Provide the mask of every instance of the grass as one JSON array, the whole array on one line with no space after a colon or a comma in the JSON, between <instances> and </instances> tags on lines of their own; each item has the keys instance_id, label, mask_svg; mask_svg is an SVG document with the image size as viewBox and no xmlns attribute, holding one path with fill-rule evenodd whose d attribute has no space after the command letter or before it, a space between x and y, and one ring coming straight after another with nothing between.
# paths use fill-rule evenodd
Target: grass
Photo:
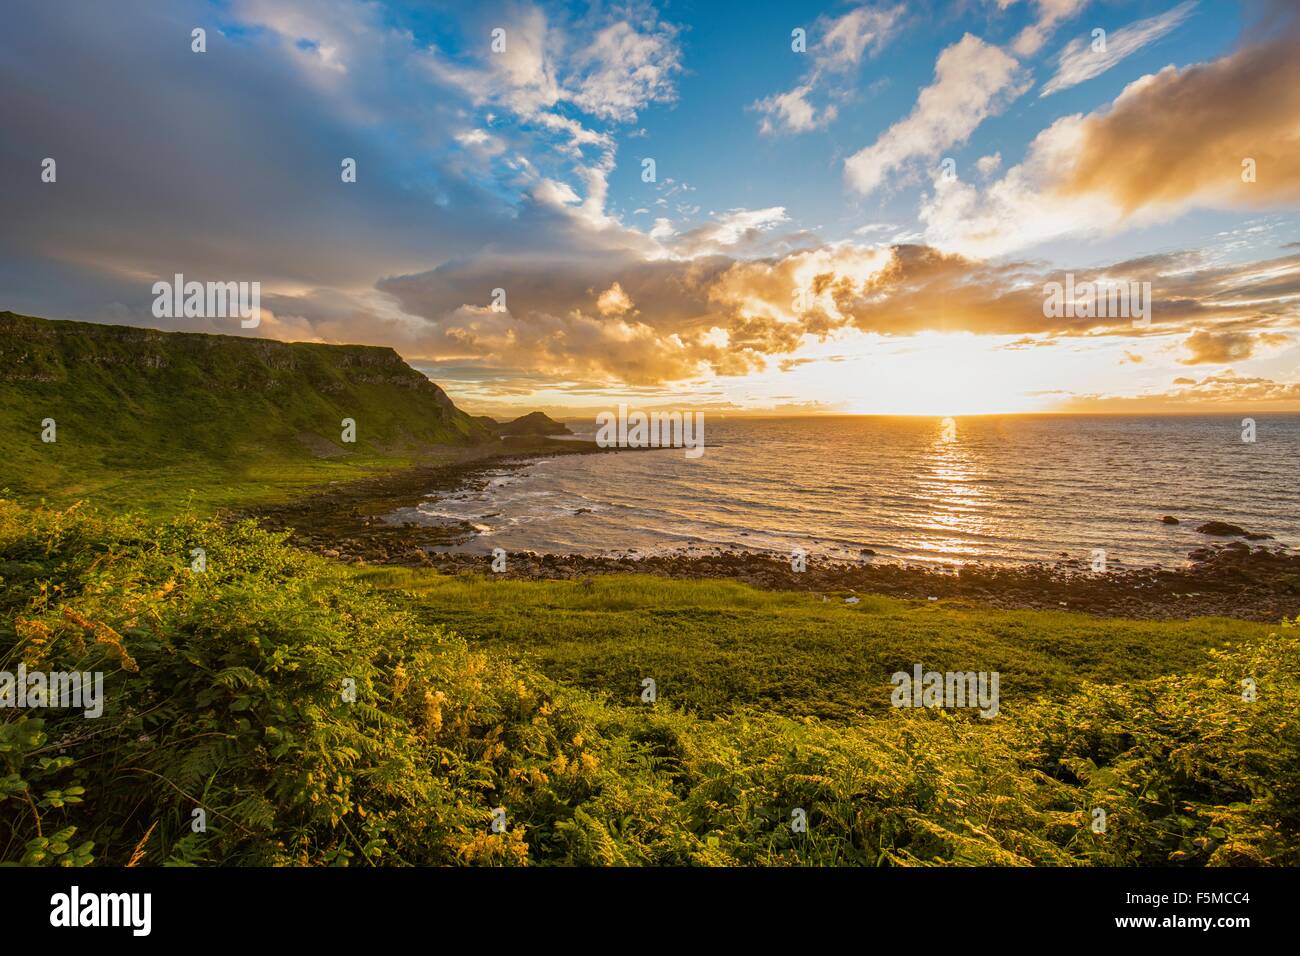
<instances>
[{"instance_id":1,"label":"grass","mask_svg":"<svg viewBox=\"0 0 1300 956\"><path fill-rule=\"evenodd\" d=\"M555 680L582 687L615 703L638 700L643 678L654 678L659 696L684 710L708 718L749 706L793 716L846 719L889 710L890 675L919 663L927 670L1000 672L1003 708L1013 708L1042 694L1066 694L1085 680L1112 685L1186 670L1203 662L1210 648L1266 636L1268 627L1224 618L1161 622L1103 619L1067 612L1005 611L868 596L855 605L844 605L842 596L759 590L737 582L669 580L645 576L608 576L579 581L512 581L485 575L444 576L417 569L368 567L359 578L377 587L402 593L423 621L444 624L472 637L475 645L529 663Z\"/></svg>"},{"instance_id":2,"label":"grass","mask_svg":"<svg viewBox=\"0 0 1300 956\"><path fill-rule=\"evenodd\" d=\"M489 437L481 425L457 409L439 388L387 348L296 343L47 320L0 311L0 437L7 460L0 486L29 501L43 498L63 505L87 496L108 505L173 515L191 506L204 509L282 499L312 485L393 470ZM355 420L355 442L343 441L343 419ZM46 419L55 421L55 442L41 440Z\"/></svg>"},{"instance_id":3,"label":"grass","mask_svg":"<svg viewBox=\"0 0 1300 956\"><path fill-rule=\"evenodd\" d=\"M68 710L0 710L0 861L38 865L147 864L1021 865L1300 864L1300 630L1214 623L1100 625L1072 615L994 614L872 600L852 609L715 582L600 581L539 586L352 569L298 551L254 526L183 515L166 522L0 502L0 670L102 671L107 685L104 715L94 721ZM758 660L771 659L787 634L848 635L853 657L880 667L946 653L971 667L971 650L1039 671L1040 693L1019 685L1014 703L993 721L950 711L850 710L857 663L820 665L784 641L799 673L848 719L797 718L738 703L764 692ZM709 720L688 712L668 691L654 706L567 685L508 655L509 645L475 629L529 613L556 648L565 636L540 620L546 606L570 627L586 616L655 635L654 659L683 673L664 682L717 703ZM697 672L667 644L676 628L694 641L712 641L717 660ZM715 634L728 605L750 628ZM207 550L207 570L196 574L187 562L194 546ZM722 693L730 653L741 690ZM1065 651L1066 680L1048 656ZM1091 827L1097 809L1107 812L1103 833ZM798 810L808 820L806 833L791 828ZM694 606L702 623L677 627L687 616ZM766 616L785 623L753 633ZM1144 645L1145 667L1129 659Z\"/></svg>"}]
</instances>

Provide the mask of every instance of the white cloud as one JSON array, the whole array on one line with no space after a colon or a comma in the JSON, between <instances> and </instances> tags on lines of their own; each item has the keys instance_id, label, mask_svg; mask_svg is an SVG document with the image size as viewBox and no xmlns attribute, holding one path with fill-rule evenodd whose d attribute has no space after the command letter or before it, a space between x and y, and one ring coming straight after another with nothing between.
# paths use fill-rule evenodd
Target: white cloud
<instances>
[{"instance_id":1,"label":"white cloud","mask_svg":"<svg viewBox=\"0 0 1300 956\"><path fill-rule=\"evenodd\" d=\"M896 28L902 12L902 7L883 8L862 5L827 23L823 29L823 38L813 51L817 72L846 72L857 67L868 50L879 50Z\"/></svg>"},{"instance_id":2,"label":"white cloud","mask_svg":"<svg viewBox=\"0 0 1300 956\"><path fill-rule=\"evenodd\" d=\"M810 84L799 86L784 93L768 97L755 103L755 108L766 114L760 123L760 132L766 134L781 131L795 133L807 132L830 123L837 116L837 109L832 103L819 110L807 98L814 88Z\"/></svg>"},{"instance_id":3,"label":"white cloud","mask_svg":"<svg viewBox=\"0 0 1300 956\"><path fill-rule=\"evenodd\" d=\"M516 118L560 139L549 144L575 163L571 174L586 192L578 213L597 228L612 225L604 210L608 189L608 176L614 170L616 146L613 135L561 110L568 105L599 122L634 122L640 110L655 102L671 102L675 97L675 77L682 69L676 28L651 16L630 19L626 13L609 14L605 25L552 24L539 6L518 6L507 22L504 51L492 52L486 36L477 57L470 62L453 61L434 48L425 52L424 67L435 80L459 90L476 106L502 107ZM588 42L574 43L571 38L579 34L592 37ZM597 151L590 159L586 150Z\"/></svg>"},{"instance_id":4,"label":"white cloud","mask_svg":"<svg viewBox=\"0 0 1300 956\"><path fill-rule=\"evenodd\" d=\"M573 57L571 66L575 75L570 82L574 90L565 97L592 116L629 123L635 120L639 111L652 102L670 102L675 98L674 75L681 71L680 52L674 27L652 22L641 32L625 20L610 25L597 33L593 40Z\"/></svg>"},{"instance_id":5,"label":"white cloud","mask_svg":"<svg viewBox=\"0 0 1300 956\"><path fill-rule=\"evenodd\" d=\"M985 118L998 112L1029 86L1016 60L1000 49L968 33L961 40L942 51L936 62L934 81L920 93L912 113L886 130L873 145L860 150L845 162L845 173L849 184L860 193L867 194L877 189L891 173L915 159L935 159L945 149L964 142Z\"/></svg>"},{"instance_id":6,"label":"white cloud","mask_svg":"<svg viewBox=\"0 0 1300 956\"><path fill-rule=\"evenodd\" d=\"M1035 0L1038 11L1037 20L1023 29L1012 44L1012 48L1019 57L1030 57L1037 53L1042 46L1060 23L1072 18L1087 4L1088 0ZM1001 3L1004 8L1010 3Z\"/></svg>"},{"instance_id":7,"label":"white cloud","mask_svg":"<svg viewBox=\"0 0 1300 956\"><path fill-rule=\"evenodd\" d=\"M987 177L993 174L1001 165L1002 159L999 151L992 154L981 157L976 161L976 167L978 171L982 176Z\"/></svg>"},{"instance_id":8,"label":"white cloud","mask_svg":"<svg viewBox=\"0 0 1300 956\"><path fill-rule=\"evenodd\" d=\"M1188 18L1196 5L1196 0L1187 0L1164 13L1133 23L1110 34L1106 39L1105 51L1094 51L1092 39L1075 38L1059 54L1057 72L1042 88L1040 98L1082 83L1099 75L1176 28Z\"/></svg>"},{"instance_id":9,"label":"white cloud","mask_svg":"<svg viewBox=\"0 0 1300 956\"><path fill-rule=\"evenodd\" d=\"M1296 59L1294 30L1214 60L1178 69L1172 66L1134 80L1111 102L1091 113L1063 116L1034 137L1021 163L982 191L970 183L937 181L919 212L928 242L942 249L979 257L997 256L1062 236L1096 237L1170 220L1194 208L1242 209L1293 208L1300 197L1300 159L1294 146L1300 131L1300 59ZM1271 173L1257 181L1243 178L1239 157L1249 157Z\"/></svg>"},{"instance_id":10,"label":"white cloud","mask_svg":"<svg viewBox=\"0 0 1300 956\"><path fill-rule=\"evenodd\" d=\"M813 62L795 88L754 101L751 108L763 114L759 130L764 133L801 133L826 126L836 118L839 108L833 103L814 103L814 98L846 98L850 91L842 87L843 79L859 66L866 55L879 51L897 29L903 10L902 6L885 7L863 4L836 18L819 17L810 32L819 37L806 54Z\"/></svg>"},{"instance_id":11,"label":"white cloud","mask_svg":"<svg viewBox=\"0 0 1300 956\"><path fill-rule=\"evenodd\" d=\"M654 223L649 233L650 238L659 241L669 238L675 234L675 230L670 219L663 217L654 219Z\"/></svg>"},{"instance_id":12,"label":"white cloud","mask_svg":"<svg viewBox=\"0 0 1300 956\"><path fill-rule=\"evenodd\" d=\"M743 242L752 241L781 223L789 220L784 207L770 207L761 209L732 209L718 216L711 222L682 234L672 245L672 251L678 255L691 257L732 248Z\"/></svg>"}]
</instances>

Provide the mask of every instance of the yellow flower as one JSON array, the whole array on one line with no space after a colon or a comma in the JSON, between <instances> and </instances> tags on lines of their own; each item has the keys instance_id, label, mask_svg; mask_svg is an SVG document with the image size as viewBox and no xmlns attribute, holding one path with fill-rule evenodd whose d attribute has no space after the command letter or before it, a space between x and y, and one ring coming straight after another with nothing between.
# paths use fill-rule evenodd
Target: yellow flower
<instances>
[{"instance_id":1,"label":"yellow flower","mask_svg":"<svg viewBox=\"0 0 1300 956\"><path fill-rule=\"evenodd\" d=\"M97 643L106 645L111 649L124 670L131 672L139 672L139 666L126 650L122 643L122 636L106 624L101 623L95 625L95 639Z\"/></svg>"}]
</instances>

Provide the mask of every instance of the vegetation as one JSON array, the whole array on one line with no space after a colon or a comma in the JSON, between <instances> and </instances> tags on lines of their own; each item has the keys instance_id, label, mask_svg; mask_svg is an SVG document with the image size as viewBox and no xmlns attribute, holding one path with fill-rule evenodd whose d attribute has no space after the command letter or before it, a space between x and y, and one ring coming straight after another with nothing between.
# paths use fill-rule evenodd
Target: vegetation
<instances>
[{"instance_id":1,"label":"vegetation","mask_svg":"<svg viewBox=\"0 0 1300 956\"><path fill-rule=\"evenodd\" d=\"M348 568L303 553L249 524L228 525L183 513L163 523L76 509L31 509L0 500L0 670L105 671L106 709L96 720L68 710L0 710L0 860L33 864L546 864L1300 864L1300 630L1205 621L1178 623L1097 622L1070 614L988 614L871 600L851 609L724 584L631 580L513 585ZM887 669L909 663L972 665L970 648L989 667L1007 663L1007 707L993 721L944 710L895 711L874 706ZM641 675L638 632L651 667L664 668L663 696L652 706L616 688ZM795 715L798 688L817 686L813 707L829 719ZM531 612L534 663L505 659L531 640L518 623ZM605 626L620 634L621 657L603 661ZM839 660L823 646L839 628L848 646ZM191 571L191 549L205 549L206 571ZM1105 833L1092 832L1093 809L1107 810ZM795 809L806 812L807 833L790 828ZM534 666L583 682L568 688ZM1242 679L1253 679L1257 700L1243 700ZM504 809L505 832L492 831L495 809Z\"/></svg>"},{"instance_id":2,"label":"vegetation","mask_svg":"<svg viewBox=\"0 0 1300 956\"><path fill-rule=\"evenodd\" d=\"M444 576L407 568L375 567L360 571L362 579L379 587L402 591L420 618L474 637L475 644L530 663L554 679L624 703L638 699L641 679L652 676L663 699L698 716L715 717L746 705L789 715L846 720L890 710L890 675L918 664L939 671L999 671L1003 710L1045 694L1064 695L1086 680L1110 684L1188 670L1205 660L1206 650L1236 640L1265 638L1268 627L1221 618L1161 622L1121 620L1061 612L1009 611L861 595L857 604L844 604L843 595L766 591L728 580L684 580L616 575L573 581L518 581L487 575Z\"/></svg>"},{"instance_id":3,"label":"vegetation","mask_svg":"<svg viewBox=\"0 0 1300 956\"><path fill-rule=\"evenodd\" d=\"M101 503L144 507L152 512L175 513L191 504L202 509L279 497L314 485L400 467L415 460L450 456L454 445L492 440L486 429L456 407L439 388L388 348L339 346L214 335L158 332L146 329L46 320L0 311L0 436L6 455L5 483L14 494L65 502L92 494ZM343 441L343 419L355 421L355 441ZM54 421L54 442L41 440L46 419Z\"/></svg>"}]
</instances>

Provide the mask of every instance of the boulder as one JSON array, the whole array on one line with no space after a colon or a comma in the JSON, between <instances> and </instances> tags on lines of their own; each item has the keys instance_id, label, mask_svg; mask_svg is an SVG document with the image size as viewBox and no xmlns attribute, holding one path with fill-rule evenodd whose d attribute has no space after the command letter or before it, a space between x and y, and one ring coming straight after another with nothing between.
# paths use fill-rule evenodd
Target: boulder
<instances>
[{"instance_id":1,"label":"boulder","mask_svg":"<svg viewBox=\"0 0 1300 956\"><path fill-rule=\"evenodd\" d=\"M1235 537L1247 535L1246 530L1236 525L1220 521L1210 521L1197 526L1196 531L1203 534L1222 537Z\"/></svg>"}]
</instances>

